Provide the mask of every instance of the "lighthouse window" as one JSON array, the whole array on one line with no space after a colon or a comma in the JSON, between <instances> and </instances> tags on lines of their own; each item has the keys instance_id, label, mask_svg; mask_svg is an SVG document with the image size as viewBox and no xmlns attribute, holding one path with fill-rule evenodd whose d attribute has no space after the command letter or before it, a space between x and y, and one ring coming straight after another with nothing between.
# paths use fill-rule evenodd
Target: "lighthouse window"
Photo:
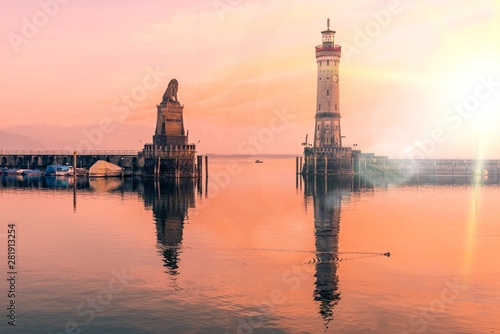
<instances>
[{"instance_id":1,"label":"lighthouse window","mask_svg":"<svg viewBox=\"0 0 500 334\"><path fill-rule=\"evenodd\" d=\"M321 104L319 104L318 110L321 110Z\"/></svg>"},{"instance_id":2,"label":"lighthouse window","mask_svg":"<svg viewBox=\"0 0 500 334\"><path fill-rule=\"evenodd\" d=\"M329 60L327 60L327 66L329 66Z\"/></svg>"},{"instance_id":3,"label":"lighthouse window","mask_svg":"<svg viewBox=\"0 0 500 334\"><path fill-rule=\"evenodd\" d=\"M327 96L329 96L329 90L327 88Z\"/></svg>"},{"instance_id":4,"label":"lighthouse window","mask_svg":"<svg viewBox=\"0 0 500 334\"><path fill-rule=\"evenodd\" d=\"M335 110L337 110L337 104L335 104Z\"/></svg>"}]
</instances>

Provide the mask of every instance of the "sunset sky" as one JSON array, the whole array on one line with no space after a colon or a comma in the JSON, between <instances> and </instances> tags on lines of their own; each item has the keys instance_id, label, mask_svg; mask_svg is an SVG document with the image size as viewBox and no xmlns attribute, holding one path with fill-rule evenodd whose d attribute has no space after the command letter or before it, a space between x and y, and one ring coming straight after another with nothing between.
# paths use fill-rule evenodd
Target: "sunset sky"
<instances>
[{"instance_id":1,"label":"sunset sky","mask_svg":"<svg viewBox=\"0 0 500 334\"><path fill-rule=\"evenodd\" d=\"M60 143L61 149L66 147L65 141L86 140L82 129L95 138L92 148L141 149L142 143L151 142L156 120L156 108L170 79L179 80L179 100L185 106L184 118L190 141L198 144L199 153L300 153L305 136L313 133L316 91L316 67L314 47L319 44L328 16L342 51L340 79L342 130L347 145L357 144L364 151L394 157L478 157L500 158L500 37L500 2L491 0L393 1L356 0L322 1L288 0L130 1L27 0L2 2L0 28L3 43L0 53L1 110L0 131L27 136L42 128L62 130L46 134ZM116 143L120 122L132 130ZM9 148L13 144L4 139L0 146ZM65 128L78 130L68 138Z\"/></svg>"}]
</instances>

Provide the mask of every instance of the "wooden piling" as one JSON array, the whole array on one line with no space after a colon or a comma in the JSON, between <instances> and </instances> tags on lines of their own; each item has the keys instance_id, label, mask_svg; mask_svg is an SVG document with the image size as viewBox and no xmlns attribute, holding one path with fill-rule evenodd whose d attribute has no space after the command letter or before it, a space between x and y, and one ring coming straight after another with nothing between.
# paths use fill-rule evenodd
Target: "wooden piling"
<instances>
[{"instance_id":1,"label":"wooden piling","mask_svg":"<svg viewBox=\"0 0 500 334\"><path fill-rule=\"evenodd\" d=\"M160 174L160 169L161 163L160 156L158 156L157 163L157 174L158 178Z\"/></svg>"},{"instance_id":2,"label":"wooden piling","mask_svg":"<svg viewBox=\"0 0 500 334\"><path fill-rule=\"evenodd\" d=\"M300 173L299 172L299 157L296 157L296 174Z\"/></svg>"},{"instance_id":3,"label":"wooden piling","mask_svg":"<svg viewBox=\"0 0 500 334\"><path fill-rule=\"evenodd\" d=\"M302 166L302 155L300 158L300 164L299 162L300 169L299 170L302 175L303 164Z\"/></svg>"},{"instance_id":4,"label":"wooden piling","mask_svg":"<svg viewBox=\"0 0 500 334\"><path fill-rule=\"evenodd\" d=\"M328 173L328 158L325 154L324 161L324 171L325 177Z\"/></svg>"},{"instance_id":5,"label":"wooden piling","mask_svg":"<svg viewBox=\"0 0 500 334\"><path fill-rule=\"evenodd\" d=\"M180 178L181 173L180 168L180 157L177 157L176 160L176 178Z\"/></svg>"},{"instance_id":6,"label":"wooden piling","mask_svg":"<svg viewBox=\"0 0 500 334\"><path fill-rule=\"evenodd\" d=\"M317 173L317 157L318 156L314 155L314 175L318 174Z\"/></svg>"},{"instance_id":7,"label":"wooden piling","mask_svg":"<svg viewBox=\"0 0 500 334\"><path fill-rule=\"evenodd\" d=\"M198 177L201 178L202 176L202 172L203 158L200 154L198 157L197 155L197 169Z\"/></svg>"},{"instance_id":8,"label":"wooden piling","mask_svg":"<svg viewBox=\"0 0 500 334\"><path fill-rule=\"evenodd\" d=\"M206 178L208 178L208 156L205 156L205 170Z\"/></svg>"},{"instance_id":9,"label":"wooden piling","mask_svg":"<svg viewBox=\"0 0 500 334\"><path fill-rule=\"evenodd\" d=\"M77 174L76 170L77 166L76 159L77 161L77 151L74 151L73 154L73 178L76 179Z\"/></svg>"}]
</instances>

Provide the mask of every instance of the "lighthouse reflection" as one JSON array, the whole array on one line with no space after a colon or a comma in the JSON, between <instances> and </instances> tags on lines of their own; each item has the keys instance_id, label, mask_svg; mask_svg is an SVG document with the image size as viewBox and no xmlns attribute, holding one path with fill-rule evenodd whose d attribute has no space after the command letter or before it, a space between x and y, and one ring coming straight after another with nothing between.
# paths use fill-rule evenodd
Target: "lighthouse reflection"
<instances>
[{"instance_id":1,"label":"lighthouse reflection","mask_svg":"<svg viewBox=\"0 0 500 334\"><path fill-rule=\"evenodd\" d=\"M174 276L178 275L184 223L187 218L187 213L189 208L194 206L195 197L194 187L194 183L192 179L162 179L160 180L144 180L144 197L145 207L151 207L156 226L156 233L158 250L162 257L167 273Z\"/></svg>"},{"instance_id":2,"label":"lighthouse reflection","mask_svg":"<svg viewBox=\"0 0 500 334\"><path fill-rule=\"evenodd\" d=\"M341 214L341 208L342 198L350 194L352 187L352 177L338 177L310 176L305 178L304 182L305 186L305 198L306 204L312 200L314 209L315 241L315 250L316 254L315 273L314 301L318 304L320 316L325 320L325 327L333 319L334 315L333 308L338 304L341 299L341 294L339 290L339 279L337 274L339 243L339 237Z\"/></svg>"}]
</instances>

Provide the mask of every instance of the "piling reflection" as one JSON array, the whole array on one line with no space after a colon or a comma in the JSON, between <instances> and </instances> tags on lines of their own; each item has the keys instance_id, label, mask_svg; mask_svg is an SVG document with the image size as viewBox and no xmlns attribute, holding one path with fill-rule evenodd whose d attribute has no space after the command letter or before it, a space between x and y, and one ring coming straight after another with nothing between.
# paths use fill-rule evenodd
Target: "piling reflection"
<instances>
[{"instance_id":1,"label":"piling reflection","mask_svg":"<svg viewBox=\"0 0 500 334\"><path fill-rule=\"evenodd\" d=\"M315 280L314 299L317 303L319 307L319 312L325 323L325 327L334 317L333 307L338 304L341 298L341 294L338 287L339 281L337 273L339 245L339 239L342 197L350 195L353 183L353 178L349 176L343 177L308 176L304 178L305 189L304 191L306 203L312 199L314 210L315 238L316 263L315 266Z\"/></svg>"},{"instance_id":2,"label":"piling reflection","mask_svg":"<svg viewBox=\"0 0 500 334\"><path fill-rule=\"evenodd\" d=\"M178 275L180 257L183 234L184 223L187 218L187 213L189 208L194 207L195 198L194 181L191 179L163 179L161 180L144 180L142 196L146 207L151 207L156 225L157 246L159 252L163 258L164 264L167 273L174 276Z\"/></svg>"}]
</instances>

